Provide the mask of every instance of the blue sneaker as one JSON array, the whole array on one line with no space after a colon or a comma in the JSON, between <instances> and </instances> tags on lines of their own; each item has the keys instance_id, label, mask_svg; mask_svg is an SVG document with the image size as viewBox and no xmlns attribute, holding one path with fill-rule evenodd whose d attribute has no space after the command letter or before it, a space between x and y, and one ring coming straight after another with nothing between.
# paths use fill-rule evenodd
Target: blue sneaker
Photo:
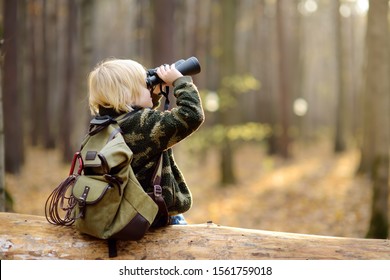
<instances>
[{"instance_id":1,"label":"blue sneaker","mask_svg":"<svg viewBox=\"0 0 390 280\"><path fill-rule=\"evenodd\" d=\"M181 214L173 216L170 217L170 224L173 225L187 225L187 223L183 215Z\"/></svg>"}]
</instances>

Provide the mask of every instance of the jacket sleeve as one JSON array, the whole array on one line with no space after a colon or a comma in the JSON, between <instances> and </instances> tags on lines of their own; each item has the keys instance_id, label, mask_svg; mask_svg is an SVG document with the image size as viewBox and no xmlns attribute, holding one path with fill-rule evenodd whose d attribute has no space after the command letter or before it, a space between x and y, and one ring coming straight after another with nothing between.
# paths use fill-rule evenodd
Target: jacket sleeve
<instances>
[{"instance_id":1,"label":"jacket sleeve","mask_svg":"<svg viewBox=\"0 0 390 280\"><path fill-rule=\"evenodd\" d=\"M176 98L176 107L169 111L148 110L148 117L146 123L152 126L151 129L151 139L159 146L158 148L162 150L166 150L182 140L197 130L204 120L204 113L199 93L196 87L192 82L192 78L188 76L178 78L174 83L174 95Z\"/></svg>"}]
</instances>

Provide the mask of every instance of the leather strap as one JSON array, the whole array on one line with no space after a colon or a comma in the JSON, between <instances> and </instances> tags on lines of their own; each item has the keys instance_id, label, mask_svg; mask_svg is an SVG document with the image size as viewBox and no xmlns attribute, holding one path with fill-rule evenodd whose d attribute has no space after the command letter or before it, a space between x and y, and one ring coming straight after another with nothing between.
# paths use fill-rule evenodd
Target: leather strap
<instances>
[{"instance_id":1,"label":"leather strap","mask_svg":"<svg viewBox=\"0 0 390 280\"><path fill-rule=\"evenodd\" d=\"M162 170L163 160L163 156L161 155L159 159L159 161L152 178L153 193L148 193L149 196L154 200L158 207L158 213L152 225L150 226L154 227L158 227L165 226L169 223L169 216L167 207L165 201L163 197L161 184Z\"/></svg>"},{"instance_id":2,"label":"leather strap","mask_svg":"<svg viewBox=\"0 0 390 280\"><path fill-rule=\"evenodd\" d=\"M162 189L160 185L154 185L154 191L152 195L149 194L158 206L158 212L154 221L151 226L154 227L159 227L166 226L169 222L169 216L166 204L162 194Z\"/></svg>"},{"instance_id":3,"label":"leather strap","mask_svg":"<svg viewBox=\"0 0 390 280\"><path fill-rule=\"evenodd\" d=\"M108 239L107 242L108 244L109 258L112 258L117 257L117 248L116 239Z\"/></svg>"},{"instance_id":4,"label":"leather strap","mask_svg":"<svg viewBox=\"0 0 390 280\"><path fill-rule=\"evenodd\" d=\"M153 186L162 184L161 183L162 170L163 160L163 156L161 153L161 155L158 162L157 166L152 177L152 178L151 182Z\"/></svg>"}]
</instances>

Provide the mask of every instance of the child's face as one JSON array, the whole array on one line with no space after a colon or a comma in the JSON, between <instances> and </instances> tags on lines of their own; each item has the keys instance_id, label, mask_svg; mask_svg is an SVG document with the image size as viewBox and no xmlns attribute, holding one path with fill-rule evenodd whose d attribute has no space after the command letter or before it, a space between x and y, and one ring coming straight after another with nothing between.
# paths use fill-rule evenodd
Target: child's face
<instances>
[{"instance_id":1,"label":"child's face","mask_svg":"<svg viewBox=\"0 0 390 280\"><path fill-rule=\"evenodd\" d=\"M139 97L136 101L136 104L133 105L139 106L145 108L152 108L153 106L153 104L150 92L146 87L146 84L145 87L142 87L141 92Z\"/></svg>"}]
</instances>

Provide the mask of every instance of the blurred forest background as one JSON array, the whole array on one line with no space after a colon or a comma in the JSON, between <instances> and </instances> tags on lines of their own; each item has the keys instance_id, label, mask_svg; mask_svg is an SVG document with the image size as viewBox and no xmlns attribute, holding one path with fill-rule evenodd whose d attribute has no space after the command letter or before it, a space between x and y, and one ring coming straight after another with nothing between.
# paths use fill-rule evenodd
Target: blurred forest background
<instances>
[{"instance_id":1,"label":"blurred forest background","mask_svg":"<svg viewBox=\"0 0 390 280\"><path fill-rule=\"evenodd\" d=\"M271 230L340 236L388 238L389 178L390 85L389 0L113 0L3 0L0 7L2 18L0 29L1 48L2 110L0 117L0 195L1 211L11 211L44 216L44 203L49 194L67 175L71 159L87 129L90 117L87 102L86 77L96 63L108 57L131 58L150 68L193 56L199 59L203 71L193 77L201 93L207 121L196 133L175 148L175 156L194 194L194 206L185 216L190 223L202 223L210 220L222 225Z\"/></svg>"}]
</instances>

